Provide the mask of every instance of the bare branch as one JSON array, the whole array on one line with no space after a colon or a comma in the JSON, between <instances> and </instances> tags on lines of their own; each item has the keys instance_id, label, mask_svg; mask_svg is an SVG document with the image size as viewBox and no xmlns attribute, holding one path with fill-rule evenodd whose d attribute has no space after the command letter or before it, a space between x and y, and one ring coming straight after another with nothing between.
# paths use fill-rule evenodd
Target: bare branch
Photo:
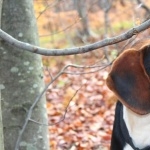
<instances>
[{"instance_id":1,"label":"bare branch","mask_svg":"<svg viewBox=\"0 0 150 150\"><path fill-rule=\"evenodd\" d=\"M104 10L104 14L105 26L105 38L109 37L108 36L108 30L110 27L109 15L108 15L112 5L112 1L105 0L100 2L103 3L103 8L102 9ZM105 47L104 49L104 53L107 60L109 63L110 59L109 61L108 50L109 50L108 47Z\"/></svg>"},{"instance_id":2,"label":"bare branch","mask_svg":"<svg viewBox=\"0 0 150 150\"><path fill-rule=\"evenodd\" d=\"M49 67L45 67L44 70L48 71L49 77L50 75L51 80L53 80L53 75L52 75L50 70Z\"/></svg>"},{"instance_id":3,"label":"bare branch","mask_svg":"<svg viewBox=\"0 0 150 150\"><path fill-rule=\"evenodd\" d=\"M38 102L40 101L43 95L51 84L56 80L59 78L59 75L60 77L69 66L68 64L67 66L66 66L55 76L43 90L35 100L31 107L30 108L27 114L27 116L23 125L22 129L20 130L18 138L15 146L15 150L18 150L19 148L20 142L22 138L23 134L24 133L27 126L30 120L31 121L32 120L31 117L33 111Z\"/></svg>"},{"instance_id":4,"label":"bare branch","mask_svg":"<svg viewBox=\"0 0 150 150\"><path fill-rule=\"evenodd\" d=\"M79 89L75 91L74 95L72 96L67 105L65 110L64 114L58 122L51 124L48 125L50 126L55 125L60 123L60 122L64 121L65 118L68 110L68 108L70 104L70 103L76 95L78 92L82 87L82 84Z\"/></svg>"},{"instance_id":5,"label":"bare branch","mask_svg":"<svg viewBox=\"0 0 150 150\"><path fill-rule=\"evenodd\" d=\"M39 19L39 17L43 14L44 14L45 11L50 8L54 7L59 1L59 0L56 1L51 3L46 6L42 12L40 12L39 16L36 18Z\"/></svg>"},{"instance_id":6,"label":"bare branch","mask_svg":"<svg viewBox=\"0 0 150 150\"><path fill-rule=\"evenodd\" d=\"M70 103L77 94L78 92L82 87L82 84L79 89L75 91L74 95L72 96L67 105L65 109L65 112L64 113L58 122L49 124L43 124L45 123L38 122L30 118L29 121L31 121L37 124L47 126L52 126L58 124L63 121L64 121L65 118L68 110L68 108L70 104Z\"/></svg>"},{"instance_id":7,"label":"bare branch","mask_svg":"<svg viewBox=\"0 0 150 150\"><path fill-rule=\"evenodd\" d=\"M38 122L32 119L30 119L28 120L39 125L45 126L49 126L49 125L44 123Z\"/></svg>"},{"instance_id":8,"label":"bare branch","mask_svg":"<svg viewBox=\"0 0 150 150\"><path fill-rule=\"evenodd\" d=\"M53 79L52 81L51 79L51 81L43 90L35 100L31 107L30 108L27 114L27 116L23 125L22 129L20 130L18 138L15 146L15 150L18 150L19 148L20 142L22 138L24 132L29 122L30 120L31 122L31 116L34 109L37 104L41 99L43 95L51 84L61 75L62 75L64 71L68 66L65 66Z\"/></svg>"},{"instance_id":9,"label":"bare branch","mask_svg":"<svg viewBox=\"0 0 150 150\"><path fill-rule=\"evenodd\" d=\"M103 67L105 66L99 65L94 65L96 64L88 66L83 66L74 64L70 64L66 66L69 66L67 68L71 67L76 68L81 68L85 69L94 68ZM110 64L105 64L106 66Z\"/></svg>"},{"instance_id":10,"label":"bare branch","mask_svg":"<svg viewBox=\"0 0 150 150\"><path fill-rule=\"evenodd\" d=\"M59 31L49 34L44 35L40 35L40 37L44 37L53 35L58 34L65 31L69 29L78 23L81 19L82 18L78 18L76 17L75 21L73 22L75 23L73 23Z\"/></svg>"},{"instance_id":11,"label":"bare branch","mask_svg":"<svg viewBox=\"0 0 150 150\"><path fill-rule=\"evenodd\" d=\"M19 145L22 138L24 132L29 122L30 121L31 121L38 124L45 125L47 124L43 123L40 123L36 121L31 118L32 113L35 107L40 100L43 95L47 90L49 86L63 74L68 74L77 75L82 74L93 73L97 71L101 70L109 66L111 63L104 66L81 66L70 64L71 65L66 65L55 77L51 78L51 81L49 83L43 90L35 100L33 104L31 106L27 114L27 116L24 123L22 128L20 132L19 131L19 135L16 143L15 150L18 150L19 149ZM81 72L77 73L69 72L65 71L65 70L70 67L79 68L89 68L102 67L99 69L94 71L88 72ZM82 84L81 87L77 90L76 91L72 97L69 101L69 103L67 105L64 115L62 117L58 122L54 123L55 124L57 124L64 120L67 112L68 110L69 105L72 100L76 95L78 91L82 88ZM53 125L54 124L49 124L49 125Z\"/></svg>"},{"instance_id":12,"label":"bare branch","mask_svg":"<svg viewBox=\"0 0 150 150\"><path fill-rule=\"evenodd\" d=\"M142 8L145 9L145 10L148 14L150 12L150 8L149 10L148 6L145 5L141 0L137 0L137 2L140 6L141 5Z\"/></svg>"},{"instance_id":13,"label":"bare branch","mask_svg":"<svg viewBox=\"0 0 150 150\"><path fill-rule=\"evenodd\" d=\"M100 68L92 71L84 72L85 71L81 72L70 72L66 71L63 73L67 74L76 75L89 74L97 72L106 68L112 64L112 62L110 63L106 64L108 65L100 66L93 66L93 68L100 67L102 68ZM87 68L86 65L85 68ZM91 67L92 69L92 66ZM89 66L89 68L90 68L90 67Z\"/></svg>"},{"instance_id":14,"label":"bare branch","mask_svg":"<svg viewBox=\"0 0 150 150\"><path fill-rule=\"evenodd\" d=\"M39 54L47 56L53 56L68 55L79 54L89 52L96 49L106 46L110 45L115 44L128 39L140 32L145 30L149 28L150 26L150 19L146 21L145 22L138 26L133 28L126 32L117 36L111 38L107 38L98 42L91 44L79 47L72 48L60 49L49 49L43 48L23 42L19 41L8 34L2 30L0 28L0 38L9 44L16 47L30 52Z\"/></svg>"},{"instance_id":15,"label":"bare branch","mask_svg":"<svg viewBox=\"0 0 150 150\"><path fill-rule=\"evenodd\" d=\"M124 50L125 50L126 47L130 44L136 39L138 35L137 35L133 37L128 40L120 50L119 49L118 55Z\"/></svg>"}]
</instances>

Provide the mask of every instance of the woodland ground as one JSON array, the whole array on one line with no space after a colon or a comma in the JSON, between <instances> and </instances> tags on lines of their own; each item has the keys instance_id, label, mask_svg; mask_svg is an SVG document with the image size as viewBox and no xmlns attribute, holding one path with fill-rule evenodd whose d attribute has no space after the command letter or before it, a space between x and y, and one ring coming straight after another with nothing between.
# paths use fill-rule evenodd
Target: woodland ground
<instances>
[{"instance_id":1,"label":"woodland ground","mask_svg":"<svg viewBox=\"0 0 150 150\"><path fill-rule=\"evenodd\" d=\"M110 67L110 66L105 69L96 71L101 68L94 68L82 69L70 67L67 71L71 72L71 74L63 74L51 85L49 87L46 93L47 103L47 107L49 122L50 142L51 150L109 150L114 117L114 113L116 98L108 88L105 83ZM45 11L45 5L41 2L35 0L35 7L38 24L41 45L44 47L53 48L60 48L77 46L87 44L82 42L76 35L76 30L81 26L79 17L75 11L68 11L54 12L51 8L47 11ZM48 57L43 56L44 74L44 78L45 84L48 84L55 75L61 70L63 66L70 64L76 64L84 66L88 66L97 65L102 66L108 63L103 53L104 49L100 49L86 54L71 56ZM140 15L133 21L133 11L131 11L132 5L128 2L123 6L116 2L116 5L114 5L109 17L112 28L109 32L110 36L117 35L125 31L133 26L133 23L139 23ZM96 11L88 13L90 27L94 34L87 42L90 43L100 40L104 38L104 15L102 11ZM117 51L121 49L124 43L120 43L120 44L112 46L108 48L109 61L113 60L116 57ZM82 74L85 72L89 72L94 71L96 72L92 73ZM81 72L81 74L75 75Z\"/></svg>"}]
</instances>

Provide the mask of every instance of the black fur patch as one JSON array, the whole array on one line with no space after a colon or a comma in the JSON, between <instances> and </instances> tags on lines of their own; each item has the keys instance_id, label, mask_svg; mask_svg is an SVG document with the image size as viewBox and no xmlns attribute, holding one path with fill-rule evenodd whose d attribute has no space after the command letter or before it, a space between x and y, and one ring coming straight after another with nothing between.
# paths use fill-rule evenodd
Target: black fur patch
<instances>
[{"instance_id":1,"label":"black fur patch","mask_svg":"<svg viewBox=\"0 0 150 150\"><path fill-rule=\"evenodd\" d=\"M146 71L149 76L150 76L150 46L148 46L144 51L143 60L144 66Z\"/></svg>"},{"instance_id":2,"label":"black fur patch","mask_svg":"<svg viewBox=\"0 0 150 150\"><path fill-rule=\"evenodd\" d=\"M141 149L138 148L134 146L133 142L132 141L132 137L130 137L129 133L123 118L123 105L118 101L116 106L115 115L115 120L114 122L112 135L111 144L110 150L123 150L125 147L127 143L135 150L150 150L150 146L146 146L145 148Z\"/></svg>"},{"instance_id":3,"label":"black fur patch","mask_svg":"<svg viewBox=\"0 0 150 150\"><path fill-rule=\"evenodd\" d=\"M128 102L132 103L132 100L133 102L131 95L132 97L132 91L136 88L135 86L136 82L135 77L133 74L128 72L127 74L120 75L116 75L112 74L111 76L113 81L114 81L115 88L119 95L121 95L124 100L126 100L126 102Z\"/></svg>"}]
</instances>

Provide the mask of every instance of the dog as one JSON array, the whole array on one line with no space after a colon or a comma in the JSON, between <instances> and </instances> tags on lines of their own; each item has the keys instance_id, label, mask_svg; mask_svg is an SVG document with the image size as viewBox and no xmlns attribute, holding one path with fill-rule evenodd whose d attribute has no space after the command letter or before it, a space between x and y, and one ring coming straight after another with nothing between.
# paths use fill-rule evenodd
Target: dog
<instances>
[{"instance_id":1,"label":"dog","mask_svg":"<svg viewBox=\"0 0 150 150\"><path fill-rule=\"evenodd\" d=\"M110 90L114 92L118 99L115 112L115 117L112 134L110 150L150 150L150 39L144 39L136 43L130 48L124 51L113 63L109 74L107 80L106 78L106 83Z\"/></svg>"}]
</instances>

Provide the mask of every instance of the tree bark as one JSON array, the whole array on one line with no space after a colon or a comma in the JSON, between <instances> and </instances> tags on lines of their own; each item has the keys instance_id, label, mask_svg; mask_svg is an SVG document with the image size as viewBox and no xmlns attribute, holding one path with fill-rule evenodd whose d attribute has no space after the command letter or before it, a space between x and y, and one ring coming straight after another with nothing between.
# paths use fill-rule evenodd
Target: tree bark
<instances>
[{"instance_id":1,"label":"tree bark","mask_svg":"<svg viewBox=\"0 0 150 150\"><path fill-rule=\"evenodd\" d=\"M2 97L3 99L2 104L3 116L4 134L5 150L14 150L19 133L23 125L28 111L30 107L44 86L43 81L41 57L38 55L23 51L9 45L2 40L1 48L0 63L0 82L4 89L2 92ZM38 45L38 37L35 16L34 18L33 1L31 0L3 0L2 17L2 29L17 39L31 44ZM19 150L49 150L48 141L48 131L47 127L31 122L29 122L21 141ZM34 110L32 117L35 121L42 122L47 124L47 120L46 105L45 97L43 97Z\"/></svg>"},{"instance_id":2,"label":"tree bark","mask_svg":"<svg viewBox=\"0 0 150 150\"><path fill-rule=\"evenodd\" d=\"M4 150L4 141L3 128L2 115L1 102L2 98L1 100L1 87L0 89L0 113L1 111L0 116L0 149L3 150Z\"/></svg>"},{"instance_id":3,"label":"tree bark","mask_svg":"<svg viewBox=\"0 0 150 150\"><path fill-rule=\"evenodd\" d=\"M1 86L3 84L0 84L0 148L2 150L4 150L4 140L3 127L2 114L1 100L2 101L1 95L1 91L3 88L3 86ZM1 20L2 8L2 4L3 0L0 0L0 29L1 27ZM1 41L0 44L1 46Z\"/></svg>"},{"instance_id":4,"label":"tree bark","mask_svg":"<svg viewBox=\"0 0 150 150\"><path fill-rule=\"evenodd\" d=\"M81 35L79 36L81 37L85 36L86 40L91 34L90 35L89 23L87 11L86 1L82 0L74 0L74 4L76 9L78 13L80 18L81 18L82 28L83 29L79 31Z\"/></svg>"}]
</instances>

